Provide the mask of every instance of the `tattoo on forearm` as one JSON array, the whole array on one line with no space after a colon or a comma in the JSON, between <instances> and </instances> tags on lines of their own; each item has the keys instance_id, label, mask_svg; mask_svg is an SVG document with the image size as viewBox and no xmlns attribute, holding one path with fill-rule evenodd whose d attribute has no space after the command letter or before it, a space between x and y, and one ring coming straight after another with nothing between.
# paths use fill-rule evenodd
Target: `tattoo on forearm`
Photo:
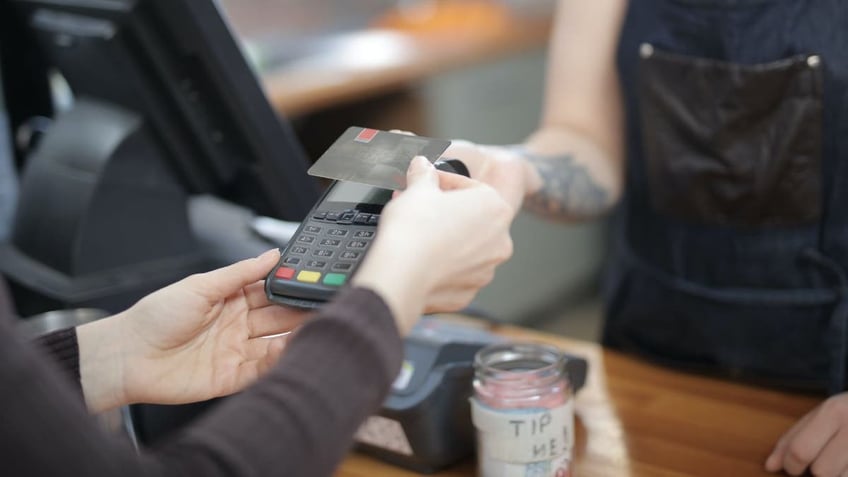
<instances>
[{"instance_id":1,"label":"tattoo on forearm","mask_svg":"<svg viewBox=\"0 0 848 477\"><path fill-rule=\"evenodd\" d=\"M591 218L599 216L606 212L610 206L610 192L596 182L584 166L576 162L572 155L546 156L535 154L522 147L515 149L537 169L543 182L542 188L525 199L524 207L533 212L554 218Z\"/></svg>"}]
</instances>

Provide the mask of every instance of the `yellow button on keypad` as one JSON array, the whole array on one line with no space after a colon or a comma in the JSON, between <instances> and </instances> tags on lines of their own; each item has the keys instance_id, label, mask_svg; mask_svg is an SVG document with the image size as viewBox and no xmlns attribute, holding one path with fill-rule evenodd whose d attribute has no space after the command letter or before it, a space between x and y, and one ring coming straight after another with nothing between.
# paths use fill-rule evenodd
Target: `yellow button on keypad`
<instances>
[{"instance_id":1,"label":"yellow button on keypad","mask_svg":"<svg viewBox=\"0 0 848 477\"><path fill-rule=\"evenodd\" d=\"M312 271L300 271L297 276L297 281L308 283L318 283L321 277L321 273Z\"/></svg>"}]
</instances>

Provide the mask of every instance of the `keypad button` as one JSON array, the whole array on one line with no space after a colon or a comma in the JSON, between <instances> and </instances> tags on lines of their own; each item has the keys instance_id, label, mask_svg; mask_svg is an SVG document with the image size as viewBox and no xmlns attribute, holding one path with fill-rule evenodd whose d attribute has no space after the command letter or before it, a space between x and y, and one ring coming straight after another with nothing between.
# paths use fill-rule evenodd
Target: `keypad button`
<instances>
[{"instance_id":1,"label":"keypad button","mask_svg":"<svg viewBox=\"0 0 848 477\"><path fill-rule=\"evenodd\" d=\"M357 215L354 219L354 223L357 224L366 225L370 219L371 215L372 214L368 214L362 213Z\"/></svg>"},{"instance_id":2,"label":"keypad button","mask_svg":"<svg viewBox=\"0 0 848 477\"><path fill-rule=\"evenodd\" d=\"M318 283L321 277L321 272L305 271L300 271L297 275L297 281L308 283Z\"/></svg>"},{"instance_id":3,"label":"keypad button","mask_svg":"<svg viewBox=\"0 0 848 477\"><path fill-rule=\"evenodd\" d=\"M362 238L369 239L373 237L374 235L374 231L369 231L371 230L365 231L361 230L355 232L354 235L355 238Z\"/></svg>"},{"instance_id":4,"label":"keypad button","mask_svg":"<svg viewBox=\"0 0 848 477\"><path fill-rule=\"evenodd\" d=\"M295 269L287 267L279 267L275 273L275 277L281 279L289 280L293 277L295 273Z\"/></svg>"},{"instance_id":5,"label":"keypad button","mask_svg":"<svg viewBox=\"0 0 848 477\"><path fill-rule=\"evenodd\" d=\"M369 218L368 225L377 225L379 221L379 216L380 215L374 214Z\"/></svg>"},{"instance_id":6,"label":"keypad button","mask_svg":"<svg viewBox=\"0 0 848 477\"><path fill-rule=\"evenodd\" d=\"M355 212L353 211L344 211L340 216L338 220L339 223L344 224L352 224L355 216Z\"/></svg>"},{"instance_id":7,"label":"keypad button","mask_svg":"<svg viewBox=\"0 0 848 477\"><path fill-rule=\"evenodd\" d=\"M335 221L339 220L340 214L337 212L328 212L326 215L326 220Z\"/></svg>"},{"instance_id":8,"label":"keypad button","mask_svg":"<svg viewBox=\"0 0 848 477\"><path fill-rule=\"evenodd\" d=\"M352 240L347 243L347 247L349 248L356 249L363 249L367 247L368 243L367 241L359 240Z\"/></svg>"},{"instance_id":9,"label":"keypad button","mask_svg":"<svg viewBox=\"0 0 848 477\"><path fill-rule=\"evenodd\" d=\"M326 219L327 213L326 211L319 211L313 215L313 218L321 220Z\"/></svg>"},{"instance_id":10,"label":"keypad button","mask_svg":"<svg viewBox=\"0 0 848 477\"><path fill-rule=\"evenodd\" d=\"M349 260L355 260L359 258L362 252L345 251L340 254L340 258L342 259Z\"/></svg>"},{"instance_id":11,"label":"keypad button","mask_svg":"<svg viewBox=\"0 0 848 477\"><path fill-rule=\"evenodd\" d=\"M309 225L310 226L305 226L303 229L304 232L317 234L321 232L321 227L320 227Z\"/></svg>"},{"instance_id":12,"label":"keypad button","mask_svg":"<svg viewBox=\"0 0 848 477\"><path fill-rule=\"evenodd\" d=\"M337 239L323 239L320 241L320 245L323 246L337 247L341 244L341 240Z\"/></svg>"},{"instance_id":13,"label":"keypad button","mask_svg":"<svg viewBox=\"0 0 848 477\"><path fill-rule=\"evenodd\" d=\"M339 237L343 237L347 235L349 231L341 229L334 228L327 230L327 234L328 236Z\"/></svg>"},{"instance_id":14,"label":"keypad button","mask_svg":"<svg viewBox=\"0 0 848 477\"><path fill-rule=\"evenodd\" d=\"M335 263L332 267L333 272L334 271L349 271L352 269L353 265L352 263ZM349 252L344 252L347 253L351 253Z\"/></svg>"},{"instance_id":15,"label":"keypad button","mask_svg":"<svg viewBox=\"0 0 848 477\"><path fill-rule=\"evenodd\" d=\"M308 249L305 247L299 246L295 246L291 248L290 252L296 254L303 254L307 253Z\"/></svg>"},{"instance_id":16,"label":"keypad button","mask_svg":"<svg viewBox=\"0 0 848 477\"><path fill-rule=\"evenodd\" d=\"M333 251L329 250L322 249L318 249L313 251L312 255L318 257L329 258L333 257L334 253Z\"/></svg>"},{"instance_id":17,"label":"keypad button","mask_svg":"<svg viewBox=\"0 0 848 477\"><path fill-rule=\"evenodd\" d=\"M315 241L315 237L311 236L300 236L297 238L297 242L300 243L307 244L311 244Z\"/></svg>"},{"instance_id":18,"label":"keypad button","mask_svg":"<svg viewBox=\"0 0 848 477\"><path fill-rule=\"evenodd\" d=\"M345 282L347 277L345 274L335 273L328 273L323 280L323 284L331 286L342 286Z\"/></svg>"},{"instance_id":19,"label":"keypad button","mask_svg":"<svg viewBox=\"0 0 848 477\"><path fill-rule=\"evenodd\" d=\"M307 262L306 267L309 268L322 269L326 267L327 263L326 261L310 260L311 261Z\"/></svg>"},{"instance_id":20,"label":"keypad button","mask_svg":"<svg viewBox=\"0 0 848 477\"><path fill-rule=\"evenodd\" d=\"M286 257L288 258L284 259L283 263L287 265L298 265L301 261L301 259L296 257Z\"/></svg>"}]
</instances>

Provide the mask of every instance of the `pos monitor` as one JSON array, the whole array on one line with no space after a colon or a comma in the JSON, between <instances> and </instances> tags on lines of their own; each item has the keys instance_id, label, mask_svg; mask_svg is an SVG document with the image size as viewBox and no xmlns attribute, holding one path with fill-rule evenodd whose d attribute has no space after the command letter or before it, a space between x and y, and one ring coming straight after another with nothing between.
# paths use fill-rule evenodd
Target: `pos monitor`
<instances>
[{"instance_id":1,"label":"pos monitor","mask_svg":"<svg viewBox=\"0 0 848 477\"><path fill-rule=\"evenodd\" d=\"M29 66L34 55L45 71L58 72L65 78L74 96L71 108L57 115L23 165L18 211L13 225L11 242L0 247L0 270L16 287L50 299L52 307L89 306L117 308L156 287L204 267L204 257L189 223L186 202L192 194L212 194L266 215L288 220L301 220L318 198L318 186L306 173L308 164L289 126L276 116L213 0L0 0L0 45L6 58L25 58ZM21 81L14 61L4 62L4 75L18 80L6 85L6 97L16 97L9 105L27 103L11 85L46 84L43 78Z\"/></svg>"}]
</instances>

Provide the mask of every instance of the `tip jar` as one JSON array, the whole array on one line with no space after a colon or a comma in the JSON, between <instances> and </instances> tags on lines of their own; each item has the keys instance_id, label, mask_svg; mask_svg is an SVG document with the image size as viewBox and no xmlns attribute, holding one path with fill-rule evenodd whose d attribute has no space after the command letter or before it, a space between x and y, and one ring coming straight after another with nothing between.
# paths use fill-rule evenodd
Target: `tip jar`
<instances>
[{"instance_id":1,"label":"tip jar","mask_svg":"<svg viewBox=\"0 0 848 477\"><path fill-rule=\"evenodd\" d=\"M491 345L479 351L475 358L474 394L471 400L472 418L477 431L478 467L480 477L570 477L574 431L574 417L573 392L565 372L566 357L556 347L534 343L503 343Z\"/></svg>"}]
</instances>

